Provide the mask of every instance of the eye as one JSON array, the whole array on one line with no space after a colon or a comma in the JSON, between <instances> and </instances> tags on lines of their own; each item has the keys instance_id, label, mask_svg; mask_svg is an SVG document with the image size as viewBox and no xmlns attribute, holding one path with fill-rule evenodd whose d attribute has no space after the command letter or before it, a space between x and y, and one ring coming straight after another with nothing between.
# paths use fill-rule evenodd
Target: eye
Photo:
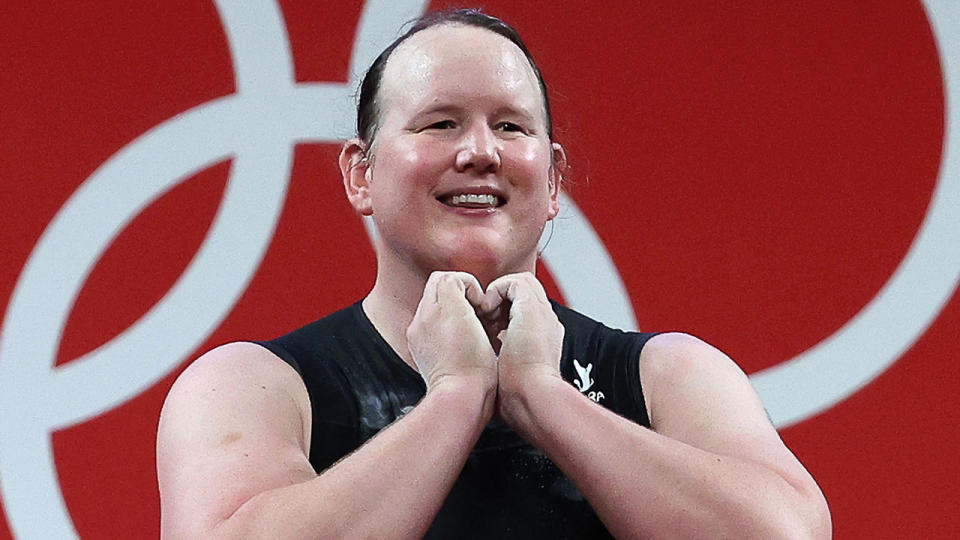
<instances>
[{"instance_id":1,"label":"eye","mask_svg":"<svg viewBox=\"0 0 960 540\"><path fill-rule=\"evenodd\" d=\"M510 122L501 122L495 125L495 129L506 132L526 133L526 130L521 126L517 124Z\"/></svg>"},{"instance_id":2,"label":"eye","mask_svg":"<svg viewBox=\"0 0 960 540\"><path fill-rule=\"evenodd\" d=\"M434 129L441 130L452 129L456 127L456 123L452 120L441 120L427 125L424 129Z\"/></svg>"}]
</instances>

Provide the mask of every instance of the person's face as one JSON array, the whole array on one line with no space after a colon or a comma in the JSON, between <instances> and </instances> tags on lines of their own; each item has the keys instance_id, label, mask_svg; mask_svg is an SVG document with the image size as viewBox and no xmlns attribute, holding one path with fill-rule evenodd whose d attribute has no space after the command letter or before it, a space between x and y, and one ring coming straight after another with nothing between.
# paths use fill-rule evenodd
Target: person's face
<instances>
[{"instance_id":1,"label":"person's face","mask_svg":"<svg viewBox=\"0 0 960 540\"><path fill-rule=\"evenodd\" d=\"M373 216L380 234L378 250L390 250L393 255L424 270L455 269L490 275L477 277L490 280L505 272L534 270L537 242L546 222L556 216L559 178L551 158L564 159L559 145L551 145L546 130L543 102L535 75L522 52L507 39L483 29L466 26L439 26L419 32L393 51L383 74L379 96L380 124L365 173L369 207L362 208Z\"/></svg>"}]
</instances>

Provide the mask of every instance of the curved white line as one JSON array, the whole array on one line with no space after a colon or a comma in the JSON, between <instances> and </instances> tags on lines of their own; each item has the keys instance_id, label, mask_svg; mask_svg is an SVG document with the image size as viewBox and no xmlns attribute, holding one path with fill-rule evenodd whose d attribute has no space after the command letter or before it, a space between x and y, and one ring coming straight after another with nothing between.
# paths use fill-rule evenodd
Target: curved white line
<instances>
[{"instance_id":1,"label":"curved white line","mask_svg":"<svg viewBox=\"0 0 960 540\"><path fill-rule=\"evenodd\" d=\"M939 49L944 78L945 121L943 158L939 178L927 214L909 251L892 276L870 303L837 332L811 349L788 361L753 374L752 381L764 402L773 421L779 427L789 426L828 408L856 392L884 371L909 349L935 319L955 292L960 275L960 132L960 109L955 107L960 87L960 7L956 2L927 0L925 5Z\"/></svg>"},{"instance_id":2,"label":"curved white line","mask_svg":"<svg viewBox=\"0 0 960 540\"><path fill-rule=\"evenodd\" d=\"M367 69L379 54L383 50L399 36L403 24L420 16L425 13L429 4L429 0L367 0L361 15L350 64L350 88L355 87Z\"/></svg>"},{"instance_id":3,"label":"curved white line","mask_svg":"<svg viewBox=\"0 0 960 540\"><path fill-rule=\"evenodd\" d=\"M542 254L542 259L550 271L558 288L570 307L610 326L626 330L636 330L637 325L629 294L611 257L590 223L571 198L562 193L561 198L562 211L554 221L555 229ZM544 234L551 235L549 227Z\"/></svg>"},{"instance_id":4,"label":"curved white line","mask_svg":"<svg viewBox=\"0 0 960 540\"><path fill-rule=\"evenodd\" d=\"M217 0L216 4L228 42L233 61L237 85L237 94L246 96L257 95L272 96L291 87L295 83L294 66L285 24L281 10L274 0Z\"/></svg>"},{"instance_id":5,"label":"curved white line","mask_svg":"<svg viewBox=\"0 0 960 540\"><path fill-rule=\"evenodd\" d=\"M18 435L0 438L0 487L11 529L18 537L69 538L75 535L59 489L50 438L51 429L90 416L143 389L140 370L124 369L124 362L138 362L148 348L132 356L120 357L104 354L109 345L54 371L53 367L62 329L75 297L99 257L119 231L149 203L161 195L193 169L202 168L221 157L220 148L185 144L206 119L222 120L229 101L223 100L204 110L188 114L148 134L116 155L88 178L52 220L28 260L8 305L0 350L0 433ZM69 390L53 390L57 371L89 371L92 366L104 366L119 379L115 384L103 385L104 377L88 377L85 387L71 385ZM184 145L180 159L158 160L153 159ZM160 371L166 371L176 364L177 357L161 359Z\"/></svg>"},{"instance_id":6,"label":"curved white line","mask_svg":"<svg viewBox=\"0 0 960 540\"><path fill-rule=\"evenodd\" d=\"M214 331L243 292L258 267L269 244L284 201L286 183L292 163L292 148L286 140L268 140L261 131L258 135L257 149L247 147L235 158L224 198L206 238L185 271L166 295L142 318L104 346L55 370L49 382L49 392L64 398L45 402L52 427L58 428L73 424L99 414L137 395L161 378L184 359ZM110 374L110 386L104 389L102 382L106 374ZM136 369L126 367L136 362Z\"/></svg>"},{"instance_id":7,"label":"curved white line","mask_svg":"<svg viewBox=\"0 0 960 540\"><path fill-rule=\"evenodd\" d=\"M0 342L0 384L9 390L0 394L0 433L19 433L20 441L0 437L0 487L11 529L20 537L71 538L76 536L59 488L50 440L50 431L95 416L142 392L179 364L214 330L248 285L269 245L280 213L289 176L294 142L301 140L332 142L348 136L354 114L349 84L321 83L294 85L293 65L281 13L274 1L219 0L217 4L226 31L236 73L238 93L206 104L161 124L123 148L87 179L51 222L32 253L11 297ZM236 155L222 204L200 249L171 290L140 320L102 347L57 369L52 369L62 330L76 295L99 258L118 233L149 204L185 178L231 155ZM396 17L411 18L421 13L427 2L371 0L364 11L359 34L378 37L355 42L353 62L370 61L382 38L397 27Z\"/></svg>"},{"instance_id":8,"label":"curved white line","mask_svg":"<svg viewBox=\"0 0 960 540\"><path fill-rule=\"evenodd\" d=\"M236 64L239 95L215 101L162 124L125 148L88 179L48 227L22 273L10 303L0 339L0 385L14 391L0 392L0 433L17 433L21 439L0 438L0 485L11 529L18 535L49 538L76 537L59 491L48 430L78 421L118 404L161 378L209 335L245 288L268 245L281 207L294 140L336 141L352 132L349 84L316 83L293 86L293 70L280 11L273 2L246 3L222 0L218 4ZM947 136L943 169L930 211L908 256L877 298L834 337L787 363L756 374L753 379L779 425L801 419L849 395L892 363L933 320L956 286L960 264L952 209L960 208L957 137ZM113 237L145 206L181 180L236 151L237 155L223 204L208 235L188 269L160 303L132 327L99 350L51 371L62 328L78 289ZM570 304L617 327L636 327L626 291L602 243L572 200L565 203L570 213L568 232L556 237L545 257ZM350 66L353 79L391 39L398 19L411 19L426 10L426 1L371 0L365 6ZM927 6L944 60L948 105L955 94L958 75L957 8L930 0ZM880 364L857 348L865 342L876 342L875 328L895 327ZM828 378L847 382L832 386L830 397L810 407L807 401L820 395ZM852 370L837 370L836 358L859 351ZM108 389L96 388L106 371L120 383ZM948 108L947 135L955 135L956 113ZM135 365L129 363L146 349L156 352ZM204 277L225 270L217 287ZM261 234L234 234L252 223ZM797 386L803 389L793 401L782 397ZM587 276L582 265L585 259L596 265ZM100 391L77 394L80 384ZM934 291L919 300L914 296L917 290ZM605 283L605 288L590 290L590 283ZM182 313L199 309L193 321ZM171 330L184 333L170 343ZM44 405L65 398L63 405Z\"/></svg>"},{"instance_id":9,"label":"curved white line","mask_svg":"<svg viewBox=\"0 0 960 540\"><path fill-rule=\"evenodd\" d=\"M0 394L0 433L19 433L21 440L0 439L1 488L11 530L21 536L60 538L76 536L60 492L49 435L52 429L98 414L141 392L181 362L216 326L244 290L269 244L281 209L290 170L292 145L272 113L279 108L267 92L279 86L292 84L292 76L268 86L260 83L255 71L244 71L244 48L232 50L241 74L237 86L252 89L250 96L237 95L208 104L156 128L119 152L83 184L48 226L27 263L9 304L1 347L0 380L7 389ZM192 172L238 151L222 205L203 244L178 282L149 313L107 345L60 368L52 370L62 329L80 287L109 243L142 208ZM269 46L271 39L253 39L248 29L283 27L277 6L260 2L255 10L243 11L238 3L221 2L226 24L240 28L227 34L244 41L243 46ZM287 47L272 47L273 66L284 66L278 59L290 56ZM112 385L102 385L109 373Z\"/></svg>"},{"instance_id":10,"label":"curved white line","mask_svg":"<svg viewBox=\"0 0 960 540\"><path fill-rule=\"evenodd\" d=\"M152 130L117 153L84 182L65 204L50 223L28 259L9 303L0 353L4 359L18 358L32 359L18 362L8 360L0 364L0 380L28 381L35 377L43 377L49 372L59 347L60 333L72 307L73 300L95 264L115 236L144 208L185 178L229 156L243 141L242 122L237 122L237 100L227 98L190 112ZM199 132L210 131L209 126L221 126L230 133L230 137L203 137L196 142L190 140ZM155 159L170 153L170 159Z\"/></svg>"}]
</instances>

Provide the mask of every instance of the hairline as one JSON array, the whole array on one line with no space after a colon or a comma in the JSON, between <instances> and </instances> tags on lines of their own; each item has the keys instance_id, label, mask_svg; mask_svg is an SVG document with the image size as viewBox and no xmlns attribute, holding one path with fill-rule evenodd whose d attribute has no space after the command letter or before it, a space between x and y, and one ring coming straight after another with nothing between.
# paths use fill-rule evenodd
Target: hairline
<instances>
[{"instance_id":1,"label":"hairline","mask_svg":"<svg viewBox=\"0 0 960 540\"><path fill-rule=\"evenodd\" d=\"M471 24L461 21L451 20L453 21L443 21L427 27L406 36L391 47L383 65L377 90L372 99L373 113L373 121L370 132L370 151L376 144L377 135L382 125L382 121L384 110L380 107L384 100L383 92L387 81L387 71L395 53L412 38L426 31L448 27L476 28L501 38L514 48L525 61L530 70L534 87L538 92L539 112L544 123L544 128L550 141L553 143L549 128L549 116L548 105L545 99L545 89L541 84L539 72L532 60L521 47L504 35L482 26Z\"/></svg>"},{"instance_id":2,"label":"hairline","mask_svg":"<svg viewBox=\"0 0 960 540\"><path fill-rule=\"evenodd\" d=\"M381 123L383 100L381 96L386 68L394 52L410 38L426 30L442 27L476 27L502 37L519 49L533 73L540 96L540 107L544 122L548 139L553 143L553 128L548 93L544 79L532 55L517 30L507 23L495 17L475 10L475 14L488 18L494 25L475 24L469 20L452 19L429 21L430 15L410 21L411 28L402 34L378 55L362 79L357 94L362 97L366 92L368 84L375 85L375 90L370 97L369 105L371 113L368 124L362 130L364 116L362 108L358 107L357 128L357 136L365 146L369 146L368 151L375 146ZM457 13L464 10L458 10L451 13ZM442 15L442 11L434 15Z\"/></svg>"}]
</instances>

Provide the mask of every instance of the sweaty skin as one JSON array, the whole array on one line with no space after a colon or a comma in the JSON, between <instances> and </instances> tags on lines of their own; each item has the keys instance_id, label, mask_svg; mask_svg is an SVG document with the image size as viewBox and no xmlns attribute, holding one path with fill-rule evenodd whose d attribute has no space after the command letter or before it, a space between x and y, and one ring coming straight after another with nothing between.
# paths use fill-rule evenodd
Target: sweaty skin
<instances>
[{"instance_id":1,"label":"sweaty skin","mask_svg":"<svg viewBox=\"0 0 960 540\"><path fill-rule=\"evenodd\" d=\"M384 69L378 133L371 146L356 138L345 143L339 159L346 196L359 215L371 216L376 224L377 278L361 306L384 340L426 381L427 393L411 411L319 475L309 465L312 421L309 397L297 371L265 349L252 343L234 343L209 351L187 368L170 390L161 415L156 448L163 538L420 538L427 531L487 422L496 415L549 457L582 492L610 532L620 538L830 538L830 512L815 482L781 441L745 375L729 358L704 342L683 334L661 334L649 340L637 360L651 423L649 430L606 410L560 378L558 365L564 332L535 274L538 240L546 222L556 217L564 150L546 135L545 107L532 69L520 49L500 35L472 26L445 24L417 32L395 50Z\"/></svg>"}]
</instances>

